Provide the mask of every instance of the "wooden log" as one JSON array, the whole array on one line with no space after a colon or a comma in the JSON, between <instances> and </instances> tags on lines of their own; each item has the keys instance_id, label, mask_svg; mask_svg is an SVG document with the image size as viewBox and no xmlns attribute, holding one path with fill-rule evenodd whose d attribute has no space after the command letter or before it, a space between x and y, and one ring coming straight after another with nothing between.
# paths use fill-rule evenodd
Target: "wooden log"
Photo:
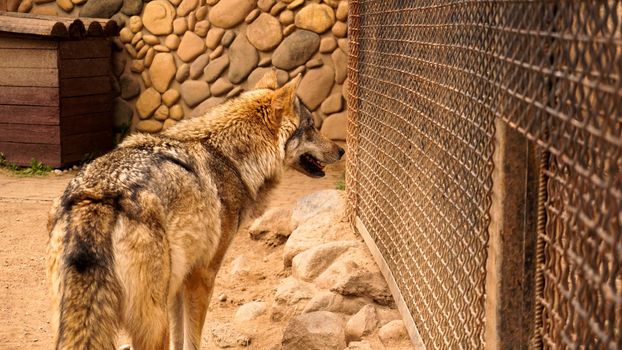
<instances>
[{"instance_id":1,"label":"wooden log","mask_svg":"<svg viewBox=\"0 0 622 350\"><path fill-rule=\"evenodd\" d=\"M110 78L107 74L106 76L92 77L72 78L60 79L60 91L61 97L69 97L93 95L109 93L111 89Z\"/></svg>"},{"instance_id":2,"label":"wooden log","mask_svg":"<svg viewBox=\"0 0 622 350\"><path fill-rule=\"evenodd\" d=\"M57 68L58 64L58 56L56 50L25 49L0 49L0 67L4 68L9 67L36 68Z\"/></svg>"},{"instance_id":3,"label":"wooden log","mask_svg":"<svg viewBox=\"0 0 622 350\"><path fill-rule=\"evenodd\" d=\"M60 78L72 78L81 77L100 76L109 74L111 62L109 58L94 58L92 59L64 59L59 61L59 70Z\"/></svg>"},{"instance_id":4,"label":"wooden log","mask_svg":"<svg viewBox=\"0 0 622 350\"><path fill-rule=\"evenodd\" d=\"M59 106L59 88L39 87L10 87L0 86L0 105L19 105L42 106Z\"/></svg>"},{"instance_id":5,"label":"wooden log","mask_svg":"<svg viewBox=\"0 0 622 350\"><path fill-rule=\"evenodd\" d=\"M3 105L0 105L0 123L17 123L43 125L60 125L60 108L57 106L53 107L41 106Z\"/></svg>"},{"instance_id":6,"label":"wooden log","mask_svg":"<svg viewBox=\"0 0 622 350\"><path fill-rule=\"evenodd\" d=\"M88 36L95 37L102 37L105 35L103 26L98 22L94 21L94 22L89 23L87 32Z\"/></svg>"},{"instance_id":7,"label":"wooden log","mask_svg":"<svg viewBox=\"0 0 622 350\"><path fill-rule=\"evenodd\" d=\"M28 166L33 158L45 164L53 167L57 167L61 166L61 152L60 145L23 143L19 143L0 141L0 153L3 153L9 163L25 166Z\"/></svg>"},{"instance_id":8,"label":"wooden log","mask_svg":"<svg viewBox=\"0 0 622 350\"><path fill-rule=\"evenodd\" d=\"M62 137L65 138L66 136L90 133L95 133L105 131L112 131L113 127L112 115L109 113L92 113L94 114L89 114L74 116L63 118L62 129Z\"/></svg>"},{"instance_id":9,"label":"wooden log","mask_svg":"<svg viewBox=\"0 0 622 350\"><path fill-rule=\"evenodd\" d=\"M0 123L0 140L7 142L29 143L36 144L60 144L60 130L59 126L49 125L19 124L5 123Z\"/></svg>"},{"instance_id":10,"label":"wooden log","mask_svg":"<svg viewBox=\"0 0 622 350\"><path fill-rule=\"evenodd\" d=\"M111 21L106 22L104 26L104 32L106 36L110 37L114 36L118 36L120 29L117 23L113 20L109 20Z\"/></svg>"},{"instance_id":11,"label":"wooden log","mask_svg":"<svg viewBox=\"0 0 622 350\"><path fill-rule=\"evenodd\" d=\"M95 58L101 58L110 57L110 44L107 39L88 39L90 40L72 41L60 41L59 54L61 59Z\"/></svg>"},{"instance_id":12,"label":"wooden log","mask_svg":"<svg viewBox=\"0 0 622 350\"><path fill-rule=\"evenodd\" d=\"M102 26L106 26L111 22L116 24L114 20L103 18L96 18L82 17L78 18L69 16L54 16L38 14L26 13L8 13L0 15L0 17L7 16L22 18L38 19L38 20L58 22L62 23L69 27L73 22L78 21L82 22L86 29L91 23L96 22Z\"/></svg>"},{"instance_id":13,"label":"wooden log","mask_svg":"<svg viewBox=\"0 0 622 350\"><path fill-rule=\"evenodd\" d=\"M31 34L44 36L67 37L83 37L88 35L103 36L114 36L118 35L119 28L113 20L92 18L78 18L58 16L53 16L17 13L12 12L10 13L0 13L0 32L4 32L24 34ZM93 31L89 32L84 28L88 28L94 23ZM98 25L102 30L97 29Z\"/></svg>"},{"instance_id":14,"label":"wooden log","mask_svg":"<svg viewBox=\"0 0 622 350\"><path fill-rule=\"evenodd\" d=\"M49 34L50 36L57 37L65 37L69 36L69 32L68 29L65 24L64 24L60 22L56 22L53 26Z\"/></svg>"},{"instance_id":15,"label":"wooden log","mask_svg":"<svg viewBox=\"0 0 622 350\"><path fill-rule=\"evenodd\" d=\"M79 20L74 20L68 27L69 37L70 37L74 39L80 39L86 36L87 34L85 27L83 22Z\"/></svg>"},{"instance_id":16,"label":"wooden log","mask_svg":"<svg viewBox=\"0 0 622 350\"><path fill-rule=\"evenodd\" d=\"M42 49L40 50L51 49L56 50L58 47L58 41L50 40L46 40L42 38L36 37L30 37L18 36L14 34L2 33L0 36L0 49L6 48L11 49Z\"/></svg>"},{"instance_id":17,"label":"wooden log","mask_svg":"<svg viewBox=\"0 0 622 350\"><path fill-rule=\"evenodd\" d=\"M3 13L0 17L0 32L4 32L24 34L29 34L45 36L62 36L63 32L62 26L64 28L64 33L67 33L66 26L57 20L47 19L43 19L32 17L21 17L14 16L14 13Z\"/></svg>"},{"instance_id":18,"label":"wooden log","mask_svg":"<svg viewBox=\"0 0 622 350\"><path fill-rule=\"evenodd\" d=\"M13 68L0 68L0 86L12 86L35 87L59 87L58 69L50 68L19 68L15 67Z\"/></svg>"},{"instance_id":19,"label":"wooden log","mask_svg":"<svg viewBox=\"0 0 622 350\"><path fill-rule=\"evenodd\" d=\"M63 137L61 155L62 153L62 162L65 164L82 161L88 158L96 157L105 153L113 148L113 138L114 136L112 130L93 133L74 135Z\"/></svg>"},{"instance_id":20,"label":"wooden log","mask_svg":"<svg viewBox=\"0 0 622 350\"><path fill-rule=\"evenodd\" d=\"M65 97L61 99L61 119L71 116L83 114L103 112L111 112L112 108L112 98L110 94L101 94L99 95L94 95L74 97Z\"/></svg>"}]
</instances>

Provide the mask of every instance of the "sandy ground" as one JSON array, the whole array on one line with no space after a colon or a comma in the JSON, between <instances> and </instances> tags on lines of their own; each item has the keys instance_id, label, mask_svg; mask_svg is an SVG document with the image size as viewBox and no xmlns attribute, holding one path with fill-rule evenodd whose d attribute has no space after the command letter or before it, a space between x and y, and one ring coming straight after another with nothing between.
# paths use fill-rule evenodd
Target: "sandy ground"
<instances>
[{"instance_id":1,"label":"sandy ground","mask_svg":"<svg viewBox=\"0 0 622 350\"><path fill-rule=\"evenodd\" d=\"M52 347L52 335L50 330L48 301L45 274L45 250L48 234L45 229L47 213L53 199L61 194L72 175L31 177L19 177L0 169L0 349L48 349ZM238 306L250 301L258 300L271 302L279 279L288 273L283 270L282 255L283 246L272 247L264 242L251 240L247 232L243 229L234 240L219 274L203 334L203 349L215 349L210 329L216 324L231 323ZM272 197L272 205L291 205L302 196L326 188L335 188L343 173L343 162L328 168L327 176L321 179L312 179L293 171L289 172ZM251 344L248 349L271 349L280 342L284 323L273 322L265 315L250 323L234 326L251 337ZM229 274L231 261L241 255L245 256L251 271L242 278ZM217 299L222 293L228 297L223 303Z\"/></svg>"}]
</instances>

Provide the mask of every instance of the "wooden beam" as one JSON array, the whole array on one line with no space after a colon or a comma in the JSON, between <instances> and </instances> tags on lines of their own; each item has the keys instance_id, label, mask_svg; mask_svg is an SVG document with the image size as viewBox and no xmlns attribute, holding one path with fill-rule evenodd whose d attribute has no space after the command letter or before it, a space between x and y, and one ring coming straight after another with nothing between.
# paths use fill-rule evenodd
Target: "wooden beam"
<instances>
[{"instance_id":1,"label":"wooden beam","mask_svg":"<svg viewBox=\"0 0 622 350\"><path fill-rule=\"evenodd\" d=\"M106 75L106 76L91 77L69 78L60 80L60 91L61 97L70 97L102 94L109 93L111 89L110 77Z\"/></svg>"},{"instance_id":2,"label":"wooden beam","mask_svg":"<svg viewBox=\"0 0 622 350\"><path fill-rule=\"evenodd\" d=\"M14 67L12 68L0 68L0 86L11 86L34 87L59 87L58 69L52 68L22 68Z\"/></svg>"},{"instance_id":3,"label":"wooden beam","mask_svg":"<svg viewBox=\"0 0 622 350\"><path fill-rule=\"evenodd\" d=\"M90 58L86 59L64 59L59 61L60 78L70 78L85 77L100 76L108 74L110 71L110 67L111 63L109 58Z\"/></svg>"},{"instance_id":4,"label":"wooden beam","mask_svg":"<svg viewBox=\"0 0 622 350\"><path fill-rule=\"evenodd\" d=\"M10 87L0 86L0 105L19 105L42 106L59 106L59 88L39 87Z\"/></svg>"},{"instance_id":5,"label":"wooden beam","mask_svg":"<svg viewBox=\"0 0 622 350\"><path fill-rule=\"evenodd\" d=\"M28 166L33 158L45 164L53 167L57 167L61 166L61 154L59 145L41 144L19 143L0 141L0 153L3 153L9 163L25 166Z\"/></svg>"},{"instance_id":6,"label":"wooden beam","mask_svg":"<svg viewBox=\"0 0 622 350\"><path fill-rule=\"evenodd\" d=\"M33 37L31 38L20 36L13 34L2 34L0 37L0 49L6 48L13 49L42 49L40 50L50 49L54 50L58 49L58 41L50 40L46 40L42 38Z\"/></svg>"},{"instance_id":7,"label":"wooden beam","mask_svg":"<svg viewBox=\"0 0 622 350\"><path fill-rule=\"evenodd\" d=\"M112 98L110 94L102 94L98 95L94 95L74 97L65 97L61 99L61 115L62 119L71 116L91 113L106 112L110 112L112 109Z\"/></svg>"},{"instance_id":8,"label":"wooden beam","mask_svg":"<svg viewBox=\"0 0 622 350\"><path fill-rule=\"evenodd\" d=\"M58 68L58 56L56 50L25 49L0 49L0 68L16 67L25 68Z\"/></svg>"},{"instance_id":9,"label":"wooden beam","mask_svg":"<svg viewBox=\"0 0 622 350\"><path fill-rule=\"evenodd\" d=\"M107 39L89 39L91 40L73 41L64 41L60 42L59 53L59 57L63 59L98 58L105 58L110 57L111 47L110 49L110 44Z\"/></svg>"},{"instance_id":10,"label":"wooden beam","mask_svg":"<svg viewBox=\"0 0 622 350\"><path fill-rule=\"evenodd\" d=\"M49 107L47 106L33 106L11 105L0 105L0 123L18 123L25 124L48 125L59 125L60 109L58 106Z\"/></svg>"},{"instance_id":11,"label":"wooden beam","mask_svg":"<svg viewBox=\"0 0 622 350\"><path fill-rule=\"evenodd\" d=\"M112 129L103 131L85 134L65 136L62 140L62 162L65 164L81 161L88 157L95 157L107 152L113 148L113 139L114 137Z\"/></svg>"},{"instance_id":12,"label":"wooden beam","mask_svg":"<svg viewBox=\"0 0 622 350\"><path fill-rule=\"evenodd\" d=\"M0 140L4 142L33 143L31 144L60 144L60 126L48 125L20 124L0 123Z\"/></svg>"},{"instance_id":13,"label":"wooden beam","mask_svg":"<svg viewBox=\"0 0 622 350\"><path fill-rule=\"evenodd\" d=\"M112 132L113 126L112 115L109 113L94 113L92 114L88 114L63 118L62 137L73 135L95 133L105 131Z\"/></svg>"}]
</instances>

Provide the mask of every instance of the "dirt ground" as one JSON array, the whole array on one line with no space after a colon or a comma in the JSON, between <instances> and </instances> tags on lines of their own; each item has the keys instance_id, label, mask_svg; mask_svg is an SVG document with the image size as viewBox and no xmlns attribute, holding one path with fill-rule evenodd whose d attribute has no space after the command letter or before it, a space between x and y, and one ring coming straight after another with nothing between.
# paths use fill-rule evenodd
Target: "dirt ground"
<instances>
[{"instance_id":1,"label":"dirt ground","mask_svg":"<svg viewBox=\"0 0 622 350\"><path fill-rule=\"evenodd\" d=\"M59 176L51 175L36 177L19 177L0 169L0 349L48 349L52 347L52 335L50 330L47 288L45 273L45 250L48 234L45 229L47 214L52 200L60 195L73 174ZM244 229L235 238L216 281L216 285L203 334L203 349L217 348L212 341L211 330L215 324L233 323L233 318L238 306L250 301L272 301L279 278L288 273L283 270L282 256L283 246L271 247L264 242L251 240ZM343 162L327 168L327 176L321 179L312 179L293 171L288 171L282 183L275 192L271 203L276 206L293 205L299 197L322 189L334 188L343 175ZM251 344L248 349L271 349L280 342L285 323L271 322L268 314L244 325L235 325L236 329L251 337ZM241 278L230 274L231 261L239 256L244 256L251 270ZM222 294L226 295L226 301L222 302L217 299Z\"/></svg>"}]
</instances>

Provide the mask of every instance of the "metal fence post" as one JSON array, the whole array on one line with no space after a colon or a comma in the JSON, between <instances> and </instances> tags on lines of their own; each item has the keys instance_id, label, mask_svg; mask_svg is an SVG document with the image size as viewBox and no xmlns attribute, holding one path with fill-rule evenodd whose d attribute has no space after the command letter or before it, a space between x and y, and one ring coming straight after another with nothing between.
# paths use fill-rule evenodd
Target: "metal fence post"
<instances>
[{"instance_id":1,"label":"metal fence post","mask_svg":"<svg viewBox=\"0 0 622 350\"><path fill-rule=\"evenodd\" d=\"M537 203L537 169L533 146L521 133L510 127L505 122L496 119L495 143L492 205L490 211L491 220L489 235L486 287L486 349L527 349L532 330L533 285L535 232Z\"/></svg>"}]
</instances>

